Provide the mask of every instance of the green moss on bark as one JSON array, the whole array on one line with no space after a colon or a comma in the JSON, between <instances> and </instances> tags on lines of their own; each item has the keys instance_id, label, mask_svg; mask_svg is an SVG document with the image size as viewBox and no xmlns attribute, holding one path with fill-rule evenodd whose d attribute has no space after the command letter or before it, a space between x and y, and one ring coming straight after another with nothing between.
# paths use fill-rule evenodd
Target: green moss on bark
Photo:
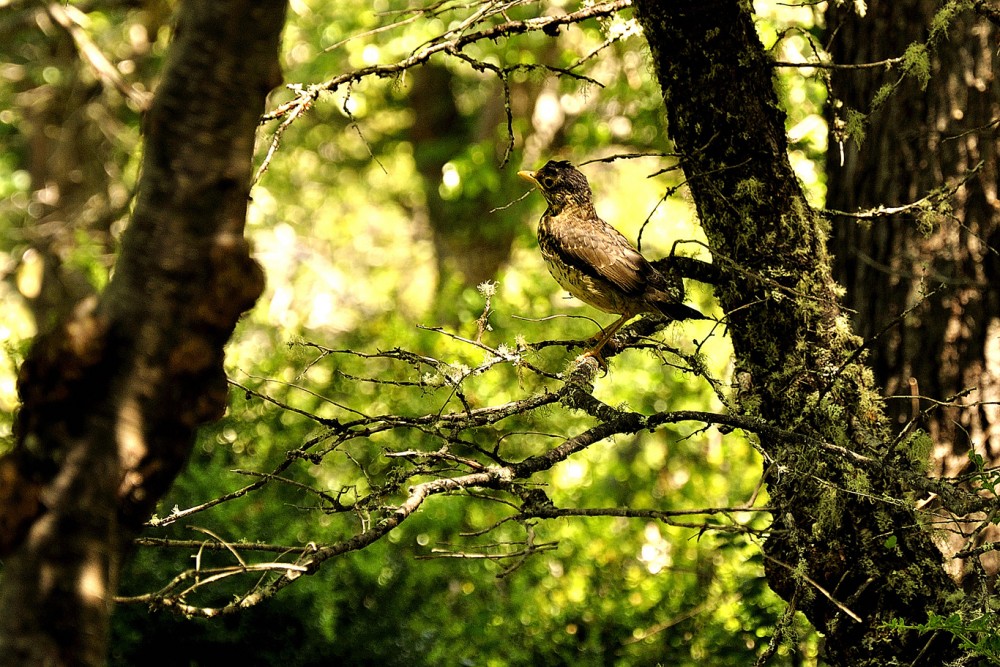
<instances>
[{"instance_id":1,"label":"green moss on bark","mask_svg":"<svg viewBox=\"0 0 1000 667\"><path fill-rule=\"evenodd\" d=\"M775 511L775 527L764 548L770 585L787 599L796 596L800 607L817 627L828 635L827 659L834 664L875 665L915 658L925 643L916 636L890 636L881 629L883 621L899 617L922 623L926 608L940 608L954 584L945 577L929 533L918 529L897 530L918 525L901 472L920 469L907 451L894 455L880 396L867 369L860 339L852 332L838 301L842 291L833 280L827 248L829 223L808 206L788 160L783 117L775 94L772 69L756 34L748 3L733 0L690 1L663 3L639 0L636 11L649 41L666 104L670 135L682 154L692 193L711 249L724 278L715 291L727 317L736 355L739 407L803 438L789 441L762 438L760 445L772 463L766 479ZM812 584L832 593L863 620L856 622L826 596L806 596ZM888 536L897 536L892 549L885 548Z\"/></svg>"}]
</instances>

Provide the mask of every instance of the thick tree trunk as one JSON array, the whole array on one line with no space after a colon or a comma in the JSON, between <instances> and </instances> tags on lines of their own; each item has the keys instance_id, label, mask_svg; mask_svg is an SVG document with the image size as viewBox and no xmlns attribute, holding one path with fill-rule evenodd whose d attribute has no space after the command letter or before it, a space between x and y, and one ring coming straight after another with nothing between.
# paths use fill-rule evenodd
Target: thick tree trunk
<instances>
[{"instance_id":1,"label":"thick tree trunk","mask_svg":"<svg viewBox=\"0 0 1000 667\"><path fill-rule=\"evenodd\" d=\"M137 204L112 281L101 297L84 300L54 331L39 337L19 376L20 408L15 452L0 460L0 544L7 552L0 595L0 665L104 664L111 605L124 552L133 535L186 460L197 425L221 415L227 402L222 349L241 313L253 304L263 288L263 273L250 257L243 232L255 131L267 92L281 80L276 51L285 12L284 0L184 2L170 61L146 123L146 146Z\"/></svg>"},{"instance_id":2,"label":"thick tree trunk","mask_svg":"<svg viewBox=\"0 0 1000 667\"><path fill-rule=\"evenodd\" d=\"M772 588L802 611L826 637L825 660L843 666L910 664L929 644L926 635L888 632L884 624L898 620L911 624L925 623L928 612L949 613L947 598L956 588L942 571L940 556L906 498L909 485L922 483L909 446L894 443L876 387L841 308L827 250L827 224L807 205L789 163L783 119L774 90L771 65L756 35L748 3L737 0L680 0L663 3L639 0L636 5L663 92L671 137L684 158L683 165L715 261L724 276L715 291L726 315L736 354L740 407L746 415L762 418L777 430L760 437L775 524L764 546L766 575ZM953 649L945 639L934 638L934 651L943 661Z\"/></svg>"},{"instance_id":3,"label":"thick tree trunk","mask_svg":"<svg viewBox=\"0 0 1000 667\"><path fill-rule=\"evenodd\" d=\"M971 447L990 461L1000 460L1000 408L987 403L1000 400L1000 256L1000 201L997 194L1000 145L995 123L1000 107L998 29L968 10L955 18L947 37L931 45L929 81L906 78L870 119L861 145L836 133L847 108L867 112L879 88L899 80L899 69L836 70L832 74L831 157L828 161L828 208L851 213L879 206L898 207L953 187L955 195L942 197L927 207L865 221L835 216L832 241L835 275L847 287L846 305L853 309L856 331L872 341L870 358L876 381L887 394L904 397L888 402L889 413L899 425L912 418L911 391L941 402L972 388L955 405L930 412L924 423L936 445L937 471L954 476L968 461L966 454ZM874 62L902 55L910 45L928 40L927 28L941 4L933 0L873 0L864 16L832 4L826 18L832 35L831 54L836 63Z\"/></svg>"},{"instance_id":4,"label":"thick tree trunk","mask_svg":"<svg viewBox=\"0 0 1000 667\"><path fill-rule=\"evenodd\" d=\"M474 198L467 195L454 199L446 199L440 191L443 169L449 161L467 157L469 146L485 140L484 132L495 132L498 123L477 123L461 115L454 97L455 75L446 67L431 62L412 71L410 98L414 119L410 132L416 166L424 186L427 222L432 235L437 263L439 296L455 280L466 286L474 286L493 279L509 258L519 222L517 217L491 214L491 210L514 198L518 180L511 169L498 173L499 183L486 187L478 183L464 183L462 187L479 190ZM454 317L454 299L440 299L439 304L444 317ZM502 107L502 100L485 108ZM500 91L489 91L497 96Z\"/></svg>"}]
</instances>

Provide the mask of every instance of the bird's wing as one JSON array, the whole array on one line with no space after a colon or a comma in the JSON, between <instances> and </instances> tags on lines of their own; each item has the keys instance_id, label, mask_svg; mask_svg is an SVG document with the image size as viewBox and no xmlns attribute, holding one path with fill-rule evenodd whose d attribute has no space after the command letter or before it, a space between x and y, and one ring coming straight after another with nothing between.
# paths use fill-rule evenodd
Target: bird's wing
<instances>
[{"instance_id":1,"label":"bird's wing","mask_svg":"<svg viewBox=\"0 0 1000 667\"><path fill-rule=\"evenodd\" d=\"M646 275L651 267L642 255L634 249L625 237L612 227L599 220L587 225L560 225L551 231L556 241L556 248L566 262L588 275L612 283L628 295L639 295L645 288Z\"/></svg>"}]
</instances>

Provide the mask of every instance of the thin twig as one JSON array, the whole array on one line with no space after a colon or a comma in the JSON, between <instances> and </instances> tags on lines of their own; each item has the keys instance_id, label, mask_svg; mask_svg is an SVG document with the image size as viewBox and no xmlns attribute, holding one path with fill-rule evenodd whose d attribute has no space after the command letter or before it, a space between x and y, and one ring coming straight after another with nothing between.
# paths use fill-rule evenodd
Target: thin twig
<instances>
[{"instance_id":1,"label":"thin twig","mask_svg":"<svg viewBox=\"0 0 1000 667\"><path fill-rule=\"evenodd\" d=\"M862 623L863 619L839 601L828 591L818 583L807 575L798 571L792 566L774 558L766 554L763 554L764 558L769 561L787 569L792 572L794 577L799 578L811 585L839 609L856 622Z\"/></svg>"}]
</instances>

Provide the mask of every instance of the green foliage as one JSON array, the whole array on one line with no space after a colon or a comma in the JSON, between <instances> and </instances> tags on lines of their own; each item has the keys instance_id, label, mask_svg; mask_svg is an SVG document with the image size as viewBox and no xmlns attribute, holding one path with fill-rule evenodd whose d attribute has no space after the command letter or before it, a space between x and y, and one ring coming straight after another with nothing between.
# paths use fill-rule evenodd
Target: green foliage
<instances>
[{"instance_id":1,"label":"green foliage","mask_svg":"<svg viewBox=\"0 0 1000 667\"><path fill-rule=\"evenodd\" d=\"M473 235L473 256L493 252L505 233L513 239L499 271L483 343L516 352L524 341L585 340L608 318L562 297L536 252L533 229L543 204L510 184L513 171L558 155L578 162L606 155L665 151L663 109L635 24L627 11L615 18L562 28L557 39L540 33L469 46L467 54L490 63L566 67L602 83L603 87L534 68L509 72L514 148L509 163L500 166L508 141L502 88L495 76L455 59L433 58L452 78L434 95L451 98L457 112L446 133L423 135L414 98L418 69L327 92L282 135L280 148L254 188L246 228L268 275L268 291L234 336L226 363L231 378L247 389L233 389L228 416L202 431L188 467L159 507L159 519L245 488L313 442L329 446L327 420L347 420L360 413L410 415L463 409L453 390L458 381L470 406L501 405L549 385L521 367L505 363L485 374L467 374L483 362L484 351L415 325L425 323L474 340L484 298L471 284L442 278L431 223L435 194L448 205L447 222ZM509 516L509 509L472 494L438 495L383 541L331 561L260 604L224 618L187 618L171 610L122 603L115 617L112 664L138 664L152 654L175 664L214 664L224 659L249 664L512 665L747 665L765 649L786 608L766 587L757 543L734 525L764 530L766 514L737 511L680 522L602 517L507 522L485 536L472 536ZM145 537L197 541L195 548L139 546L122 580L124 597L159 590L181 571L235 565L234 551L256 563L282 555L251 550L258 543L296 546L332 543L354 534L378 505L400 501L414 466L387 453L438 448L441 424L422 433L386 431L342 444L316 463L304 457L260 489L169 525L149 528ZM690 509L739 506L753 496L762 463L746 439L683 424L597 444L541 476L538 482L558 507ZM282 54L286 81L307 86L352 69L394 62L462 21L460 6L412 16L403 0L370 3L293 1ZM22 233L44 217L26 164L30 130L14 95L98 82L73 59L52 61L46 33L22 33L8 47L0 104L0 184L3 268L12 273L29 244ZM138 171L140 113L100 86L86 113L102 120L98 170L110 177L100 196L67 213L66 220L101 221L101 227L67 226L65 261L102 286ZM676 173L648 174L675 165L671 158L656 157L587 165L601 214L653 257L667 255L679 239L679 252L698 255L703 241L684 197L660 198L679 182ZM673 368L679 357L635 349L616 357L595 388L598 399L645 414L670 410L721 410L720 400L705 382ZM138 9L86 13L88 33L135 85L152 90L168 34L165 2ZM537 454L593 423L586 415L559 406L461 434L475 447L513 458ZM821 200L824 84L782 72L795 169ZM4 349L0 428L8 430L15 403L12 377L33 327L14 286L0 282ZM730 348L706 322L672 327L658 336L726 386ZM249 571L183 596L190 605L216 605L243 596L263 575ZM815 660L817 639L799 615L770 665ZM447 362L437 368L318 351L312 344L369 354L398 348ZM494 555L531 537L535 543L555 545L522 560L444 557L457 551ZM555 345L527 355L527 361L559 374L576 353ZM346 515L327 511L321 496L307 487L360 507ZM689 300L710 311L708 288L689 285ZM261 162L277 122L262 129L257 160ZM537 5L510 7L512 20L534 17ZM294 88L274 91L271 108L295 98ZM809 40L794 35L784 42L806 54Z\"/></svg>"},{"instance_id":2,"label":"green foliage","mask_svg":"<svg viewBox=\"0 0 1000 667\"><path fill-rule=\"evenodd\" d=\"M998 486L1000 486L1000 471L995 468L987 468L984 457L974 450L970 450L968 454L969 459L976 472L971 476L970 483L978 486L980 490L988 491L992 496L996 497L998 493Z\"/></svg>"},{"instance_id":3,"label":"green foliage","mask_svg":"<svg viewBox=\"0 0 1000 667\"><path fill-rule=\"evenodd\" d=\"M973 615L967 617L961 613L956 612L946 617L931 612L926 623L917 625L907 625L900 619L895 619L886 624L885 628L898 632L918 631L922 634L930 632L939 632L952 637L968 652L985 660L989 664L1000 664L1000 631L995 614Z\"/></svg>"},{"instance_id":4,"label":"green foliage","mask_svg":"<svg viewBox=\"0 0 1000 667\"><path fill-rule=\"evenodd\" d=\"M827 86L821 76L803 76L804 72L793 68L777 68L776 73L776 86L782 109L785 114L791 164L803 185L810 204L820 207L825 197L825 184L822 171L827 149L827 129L823 111L827 100ZM756 10L760 18L756 25L762 41L777 60L792 62L806 62L816 57L818 44L823 40L819 17L814 7L778 3L770 4L757 3Z\"/></svg>"},{"instance_id":5,"label":"green foliage","mask_svg":"<svg viewBox=\"0 0 1000 667\"><path fill-rule=\"evenodd\" d=\"M455 659L456 645L470 664L654 664L669 657L670 664L692 664L709 655L720 664L743 664L745 651L757 647L782 607L766 595L755 546L744 538L710 533L693 542L694 530L635 520L604 518L540 522L531 527L538 542L556 542L559 549L527 559L519 568L498 579L508 564L466 559L413 560L433 556L435 550L488 551L493 540L518 540L519 528L474 548L459 533L482 530L498 520L490 505L458 496L439 498L389 538L292 587L303 608L326 604L328 613L290 636L306 656L383 664L438 664ZM656 506L729 505L750 494L753 478L742 475L758 466L747 444L680 432L643 435L596 447L560 467L547 479L548 492L557 506ZM272 354L257 364L255 385L283 403L321 415L341 417L333 402L375 413L386 410L404 414L447 399L447 387L366 386L350 379L373 374L372 364L349 355L318 361L310 348L297 345L278 355L279 346L267 345ZM235 392L229 417L204 435L195 460L162 506L191 506L244 484L236 474L219 472L254 461L258 470L281 462L283 451L316 435L314 423ZM316 503L299 489L285 485L254 494L249 505L225 505L188 523L219 535L279 542L325 541L343 534L337 519L308 508ZM662 376L662 367L644 354L628 353L599 385L599 394L645 412L694 406L706 400L698 383L678 375L683 384L666 397L641 391ZM284 478L329 488L347 484L360 494L388 483L391 471L361 441L341 458L283 473ZM462 347L441 348L439 335L414 329L403 318L389 317L378 327L399 346L432 349L455 369L481 361ZM464 387L469 400L510 401L530 388L511 371L467 377ZM183 567L185 554L143 550L127 578L128 594L151 588L162 574ZM191 658L228 647L223 627L191 619ZM540 450L529 434L542 429L537 422L505 424L505 431L529 435L504 440L504 456ZM487 341L510 340L521 326L510 318L503 300L494 300ZM545 432L574 431L578 420L549 411ZM387 434L378 441L381 451L420 447L420 442ZM250 614L265 628L276 622L269 605ZM203 554L203 568L231 561L226 552ZM502 433L488 429L473 437L485 446ZM191 537L190 530L174 527L152 534ZM144 644L155 641L162 629L146 626ZM359 475L352 461L367 460L367 475ZM399 379L419 380L423 373L416 368ZM360 345L351 334L344 336L345 346ZM323 387L322 396L296 387ZM171 619L161 632L178 633ZM272 612L288 613L282 603ZM469 634L470 627L489 630Z\"/></svg>"}]
</instances>

